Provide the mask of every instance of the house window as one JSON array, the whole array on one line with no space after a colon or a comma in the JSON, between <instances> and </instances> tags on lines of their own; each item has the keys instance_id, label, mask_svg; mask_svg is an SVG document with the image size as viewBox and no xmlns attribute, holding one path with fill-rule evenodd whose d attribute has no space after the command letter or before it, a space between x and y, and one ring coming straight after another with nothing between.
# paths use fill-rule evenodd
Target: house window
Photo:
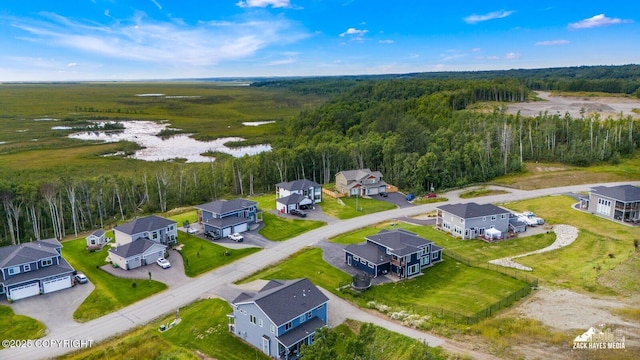
<instances>
[{"instance_id":1,"label":"house window","mask_svg":"<svg viewBox=\"0 0 640 360\"><path fill-rule=\"evenodd\" d=\"M53 264L53 263L52 259L43 259L45 260L41 260L41 266L49 266Z\"/></svg>"},{"instance_id":2,"label":"house window","mask_svg":"<svg viewBox=\"0 0 640 360\"><path fill-rule=\"evenodd\" d=\"M250 314L250 322L255 325L256 323L256 317L254 315Z\"/></svg>"},{"instance_id":3,"label":"house window","mask_svg":"<svg viewBox=\"0 0 640 360\"><path fill-rule=\"evenodd\" d=\"M285 324L285 330L288 330L292 328L292 323L291 321Z\"/></svg>"},{"instance_id":4,"label":"house window","mask_svg":"<svg viewBox=\"0 0 640 360\"><path fill-rule=\"evenodd\" d=\"M360 262L365 265L367 264L367 261L365 259L361 259Z\"/></svg>"},{"instance_id":5,"label":"house window","mask_svg":"<svg viewBox=\"0 0 640 360\"><path fill-rule=\"evenodd\" d=\"M491 221L496 221L497 220L497 216L496 215L492 215L491 217Z\"/></svg>"},{"instance_id":6,"label":"house window","mask_svg":"<svg viewBox=\"0 0 640 360\"><path fill-rule=\"evenodd\" d=\"M609 215L611 210L611 201L603 199L598 199L598 203L597 207L596 212L605 215Z\"/></svg>"},{"instance_id":7,"label":"house window","mask_svg":"<svg viewBox=\"0 0 640 360\"><path fill-rule=\"evenodd\" d=\"M270 325L270 331L272 334L275 333L275 327L274 325Z\"/></svg>"},{"instance_id":8,"label":"house window","mask_svg":"<svg viewBox=\"0 0 640 360\"><path fill-rule=\"evenodd\" d=\"M8 274L11 275L19 274L20 272L20 268L18 267L13 267L8 269Z\"/></svg>"},{"instance_id":9,"label":"house window","mask_svg":"<svg viewBox=\"0 0 640 360\"><path fill-rule=\"evenodd\" d=\"M30 264L26 264L25 266L24 264L24 272L27 272L31 270L30 268Z\"/></svg>"},{"instance_id":10,"label":"house window","mask_svg":"<svg viewBox=\"0 0 640 360\"><path fill-rule=\"evenodd\" d=\"M258 322L259 325L262 329L263 325L263 319L259 319Z\"/></svg>"},{"instance_id":11,"label":"house window","mask_svg":"<svg viewBox=\"0 0 640 360\"><path fill-rule=\"evenodd\" d=\"M306 321L306 317L305 315L301 315L299 318L299 322L302 323Z\"/></svg>"},{"instance_id":12,"label":"house window","mask_svg":"<svg viewBox=\"0 0 640 360\"><path fill-rule=\"evenodd\" d=\"M486 216L483 216L482 220L485 221L486 221Z\"/></svg>"},{"instance_id":13,"label":"house window","mask_svg":"<svg viewBox=\"0 0 640 360\"><path fill-rule=\"evenodd\" d=\"M154 239L154 240L158 238L158 236L157 232L153 232L152 235L152 239Z\"/></svg>"},{"instance_id":14,"label":"house window","mask_svg":"<svg viewBox=\"0 0 640 360\"><path fill-rule=\"evenodd\" d=\"M454 231L456 233L460 235L462 234L462 230L459 226L455 226Z\"/></svg>"},{"instance_id":15,"label":"house window","mask_svg":"<svg viewBox=\"0 0 640 360\"><path fill-rule=\"evenodd\" d=\"M368 266L369 268L373 269L374 268L374 264L373 263L369 263Z\"/></svg>"},{"instance_id":16,"label":"house window","mask_svg":"<svg viewBox=\"0 0 640 360\"><path fill-rule=\"evenodd\" d=\"M172 225L171 224L168 228L169 232L170 231L174 230L174 226Z\"/></svg>"},{"instance_id":17,"label":"house window","mask_svg":"<svg viewBox=\"0 0 640 360\"><path fill-rule=\"evenodd\" d=\"M426 257L422 257L420 261L421 266L424 266L429 264L429 256L427 255Z\"/></svg>"},{"instance_id":18,"label":"house window","mask_svg":"<svg viewBox=\"0 0 640 360\"><path fill-rule=\"evenodd\" d=\"M421 255L423 255L423 256L427 254L428 254L429 250L429 248L428 247L424 247L423 249L422 247Z\"/></svg>"},{"instance_id":19,"label":"house window","mask_svg":"<svg viewBox=\"0 0 640 360\"><path fill-rule=\"evenodd\" d=\"M501 220L502 218L503 220L507 218L507 215L506 214L502 214L501 216Z\"/></svg>"},{"instance_id":20,"label":"house window","mask_svg":"<svg viewBox=\"0 0 640 360\"><path fill-rule=\"evenodd\" d=\"M463 217L462 219L461 217L459 220L460 223L463 223L464 221Z\"/></svg>"},{"instance_id":21,"label":"house window","mask_svg":"<svg viewBox=\"0 0 640 360\"><path fill-rule=\"evenodd\" d=\"M309 311L307 314L307 318L310 319L311 319L312 315L312 311Z\"/></svg>"},{"instance_id":22,"label":"house window","mask_svg":"<svg viewBox=\"0 0 640 360\"><path fill-rule=\"evenodd\" d=\"M355 261L359 261L359 257L357 256L353 256L353 260Z\"/></svg>"},{"instance_id":23,"label":"house window","mask_svg":"<svg viewBox=\"0 0 640 360\"><path fill-rule=\"evenodd\" d=\"M418 264L414 264L414 265L409 266L408 273L408 275L412 275L418 273L419 271L419 266Z\"/></svg>"}]
</instances>

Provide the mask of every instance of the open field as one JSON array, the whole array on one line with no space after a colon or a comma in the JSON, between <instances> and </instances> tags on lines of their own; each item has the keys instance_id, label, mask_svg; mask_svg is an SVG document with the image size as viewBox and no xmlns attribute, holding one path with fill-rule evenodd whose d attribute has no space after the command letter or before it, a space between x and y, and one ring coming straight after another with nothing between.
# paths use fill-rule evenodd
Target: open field
<instances>
[{"instance_id":1,"label":"open field","mask_svg":"<svg viewBox=\"0 0 640 360\"><path fill-rule=\"evenodd\" d=\"M310 220L291 219L280 217L271 213L265 212L263 216L265 226L259 231L260 234L271 241L281 241L289 239L319 227L326 226L325 222Z\"/></svg>"},{"instance_id":2,"label":"open field","mask_svg":"<svg viewBox=\"0 0 640 360\"><path fill-rule=\"evenodd\" d=\"M465 199L487 196L491 195L495 195L508 193L507 191L484 188L479 188L481 189L476 189L467 191L460 194L460 198Z\"/></svg>"},{"instance_id":3,"label":"open field","mask_svg":"<svg viewBox=\"0 0 640 360\"><path fill-rule=\"evenodd\" d=\"M190 359L223 359L227 360L264 359L269 358L229 333L226 315L231 311L231 307L221 299L208 299L195 302L180 310L181 323L161 334L158 329L161 324L166 324L175 319L175 314L164 316L159 320L123 336L117 337L92 348L65 356L60 359Z\"/></svg>"},{"instance_id":4,"label":"open field","mask_svg":"<svg viewBox=\"0 0 640 360\"><path fill-rule=\"evenodd\" d=\"M490 183L492 184L528 190L571 185L606 182L615 182L635 180L640 180L640 153L634 157L627 159L621 159L619 163L613 164L606 163L587 167L581 167L558 163L536 163L530 162L525 164L525 169L524 173L503 176L493 179Z\"/></svg>"},{"instance_id":5,"label":"open field","mask_svg":"<svg viewBox=\"0 0 640 360\"><path fill-rule=\"evenodd\" d=\"M78 321L83 322L91 320L112 312L168 288L165 284L157 281L138 279L134 280L115 277L97 268L106 264L107 247L99 251L91 252L86 251L86 242L83 238L63 242L63 256L75 269L86 274L96 288L78 308L74 314L74 318ZM135 282L136 286L131 285Z\"/></svg>"},{"instance_id":6,"label":"open field","mask_svg":"<svg viewBox=\"0 0 640 360\"><path fill-rule=\"evenodd\" d=\"M219 267L226 265L251 254L262 250L256 247L251 247L240 249L230 249L207 240L185 233L180 233L179 242L184 245L180 251L182 256L186 275L190 277L194 277Z\"/></svg>"},{"instance_id":7,"label":"open field","mask_svg":"<svg viewBox=\"0 0 640 360\"><path fill-rule=\"evenodd\" d=\"M395 205L387 202L369 198L344 197L339 199L336 199L326 196L320 204L324 213L333 217L344 220L367 214L388 210L396 208ZM344 205L340 204L338 200L342 201Z\"/></svg>"},{"instance_id":8,"label":"open field","mask_svg":"<svg viewBox=\"0 0 640 360\"><path fill-rule=\"evenodd\" d=\"M18 340L35 339L42 337L46 331L46 326L41 322L29 317L21 315L16 315L11 307L4 305L0 305L0 339L14 339Z\"/></svg>"}]
</instances>

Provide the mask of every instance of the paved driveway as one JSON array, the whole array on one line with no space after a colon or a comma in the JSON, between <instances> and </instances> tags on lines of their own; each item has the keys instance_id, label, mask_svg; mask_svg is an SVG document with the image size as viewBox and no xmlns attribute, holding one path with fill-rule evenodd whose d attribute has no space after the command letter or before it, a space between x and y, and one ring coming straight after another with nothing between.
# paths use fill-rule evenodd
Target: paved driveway
<instances>
[{"instance_id":1,"label":"paved driveway","mask_svg":"<svg viewBox=\"0 0 640 360\"><path fill-rule=\"evenodd\" d=\"M191 279L185 276L183 260L181 255L176 250L168 249L169 257L166 259L171 263L171 267L167 269L163 269L155 263L129 270L125 270L121 268L115 268L110 264L102 266L101 269L117 277L136 279L149 279L149 273L151 273L151 279L165 283L169 288L177 286Z\"/></svg>"},{"instance_id":2,"label":"paved driveway","mask_svg":"<svg viewBox=\"0 0 640 360\"><path fill-rule=\"evenodd\" d=\"M389 192L387 197L382 197L384 196L378 195L372 196L373 199L388 202L393 204L401 208L411 207L415 205L406 200L406 195L400 192Z\"/></svg>"}]
</instances>

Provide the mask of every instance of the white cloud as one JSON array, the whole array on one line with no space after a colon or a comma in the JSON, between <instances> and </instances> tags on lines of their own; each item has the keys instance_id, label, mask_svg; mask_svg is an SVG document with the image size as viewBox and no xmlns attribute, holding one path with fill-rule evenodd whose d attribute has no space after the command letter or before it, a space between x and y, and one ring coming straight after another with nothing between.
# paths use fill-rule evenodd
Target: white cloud
<instances>
[{"instance_id":1,"label":"white cloud","mask_svg":"<svg viewBox=\"0 0 640 360\"><path fill-rule=\"evenodd\" d=\"M463 20L468 23L471 24L495 19L504 18L515 12L513 11L507 11L504 10L500 11L491 12L483 15L478 15L474 14L466 17Z\"/></svg>"},{"instance_id":2,"label":"white cloud","mask_svg":"<svg viewBox=\"0 0 640 360\"><path fill-rule=\"evenodd\" d=\"M127 21L119 21L109 25L102 25L91 22L80 22L54 14L40 14L46 16L44 21L34 21L30 19L19 19L14 22L14 27L22 30L29 35L26 40L47 46L79 51L96 56L122 60L163 64L169 67L208 66L231 60L245 59L270 46L292 43L310 36L307 32L299 30L296 24L282 18L249 19L235 22L201 22L195 25L189 25L173 22L158 22L146 19L144 14L139 14L134 18Z\"/></svg>"},{"instance_id":3,"label":"white cloud","mask_svg":"<svg viewBox=\"0 0 640 360\"><path fill-rule=\"evenodd\" d=\"M159 10L162 10L162 7L157 0L150 0L154 3L153 4L157 6Z\"/></svg>"},{"instance_id":4,"label":"white cloud","mask_svg":"<svg viewBox=\"0 0 640 360\"><path fill-rule=\"evenodd\" d=\"M268 65L273 66L285 65L295 63L297 60L293 58L286 58L288 59L276 60L269 63L268 64Z\"/></svg>"},{"instance_id":5,"label":"white cloud","mask_svg":"<svg viewBox=\"0 0 640 360\"><path fill-rule=\"evenodd\" d=\"M539 41L534 44L537 46L545 46L560 45L567 44L570 42L567 40L548 40L546 41Z\"/></svg>"},{"instance_id":6,"label":"white cloud","mask_svg":"<svg viewBox=\"0 0 640 360\"><path fill-rule=\"evenodd\" d=\"M633 22L630 20L625 20L618 18L609 18L604 15L606 14L599 14L587 19L582 20L574 23L571 23L567 26L571 29L581 29L619 24Z\"/></svg>"},{"instance_id":7,"label":"white cloud","mask_svg":"<svg viewBox=\"0 0 640 360\"><path fill-rule=\"evenodd\" d=\"M381 44L391 44L395 42L392 40L386 39L388 40L379 40L378 42Z\"/></svg>"},{"instance_id":8,"label":"white cloud","mask_svg":"<svg viewBox=\"0 0 640 360\"><path fill-rule=\"evenodd\" d=\"M71 62L67 64L67 67L75 67L79 65L79 64L75 62Z\"/></svg>"},{"instance_id":9,"label":"white cloud","mask_svg":"<svg viewBox=\"0 0 640 360\"><path fill-rule=\"evenodd\" d=\"M510 52L506 54L504 58L508 60L517 59L521 57L521 55L520 53Z\"/></svg>"},{"instance_id":10,"label":"white cloud","mask_svg":"<svg viewBox=\"0 0 640 360\"><path fill-rule=\"evenodd\" d=\"M266 7L270 6L273 8L287 8L291 7L290 0L246 0L244 1L240 0L236 5L243 8L254 7L266 8Z\"/></svg>"},{"instance_id":11,"label":"white cloud","mask_svg":"<svg viewBox=\"0 0 640 360\"><path fill-rule=\"evenodd\" d=\"M479 52L482 50L479 48L472 48L471 51L474 52Z\"/></svg>"},{"instance_id":12,"label":"white cloud","mask_svg":"<svg viewBox=\"0 0 640 360\"><path fill-rule=\"evenodd\" d=\"M360 37L368 32L368 30L360 30L353 28L349 28L338 36L343 37L347 36L347 35Z\"/></svg>"}]
</instances>

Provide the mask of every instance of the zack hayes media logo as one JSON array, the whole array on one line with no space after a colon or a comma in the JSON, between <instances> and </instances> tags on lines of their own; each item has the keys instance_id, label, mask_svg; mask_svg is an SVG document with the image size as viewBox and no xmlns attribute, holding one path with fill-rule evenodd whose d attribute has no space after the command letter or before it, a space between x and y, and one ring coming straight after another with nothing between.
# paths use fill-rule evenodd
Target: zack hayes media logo
<instances>
[{"instance_id":1,"label":"zack hayes media logo","mask_svg":"<svg viewBox=\"0 0 640 360\"><path fill-rule=\"evenodd\" d=\"M616 329L614 330L607 328L603 331L593 327L590 327L587 331L575 338L573 344L573 349L604 350L626 349L625 344L625 337L620 329Z\"/></svg>"}]
</instances>

